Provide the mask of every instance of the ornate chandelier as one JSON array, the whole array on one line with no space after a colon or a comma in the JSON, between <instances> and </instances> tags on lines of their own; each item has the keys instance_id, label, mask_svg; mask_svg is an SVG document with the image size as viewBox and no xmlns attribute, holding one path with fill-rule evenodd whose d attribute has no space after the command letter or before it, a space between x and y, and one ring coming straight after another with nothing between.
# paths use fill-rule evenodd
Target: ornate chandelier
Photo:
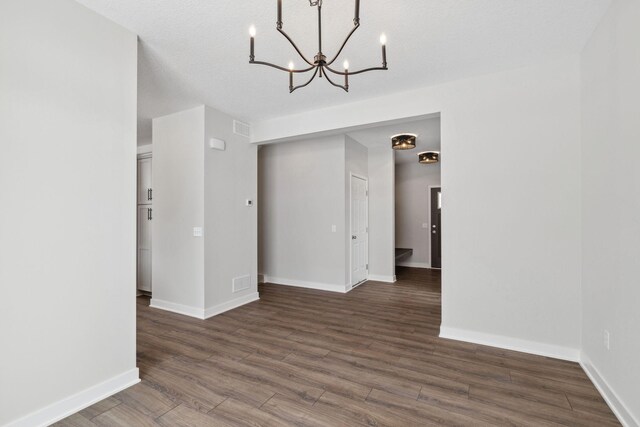
<instances>
[{"instance_id":1,"label":"ornate chandelier","mask_svg":"<svg viewBox=\"0 0 640 427\"><path fill-rule=\"evenodd\" d=\"M382 33L380 40L382 47L382 66L363 69L355 71L349 71L349 63L345 60L343 64L344 71L337 70L331 67L342 52L350 38L360 25L359 8L361 0L355 0L355 15L353 21L354 25L342 44L333 58L328 60L323 52L322 43L322 0L309 0L311 7L317 7L318 13L318 53L314 56L313 61L307 59L288 34L284 32L282 18L282 0L277 0L277 19L276 28L290 43L298 54L309 67L295 68L294 63L290 62L287 68L267 62L255 60L255 27L250 27L250 51L249 64L266 65L289 73L289 89L290 93L311 83L317 75L320 79L324 76L331 85L349 92L349 76L376 70L387 70L386 49L386 36ZM313 72L310 79L304 83L294 86L294 74L305 74L309 72ZM329 73L344 77L344 85L337 83L329 78Z\"/></svg>"}]
</instances>

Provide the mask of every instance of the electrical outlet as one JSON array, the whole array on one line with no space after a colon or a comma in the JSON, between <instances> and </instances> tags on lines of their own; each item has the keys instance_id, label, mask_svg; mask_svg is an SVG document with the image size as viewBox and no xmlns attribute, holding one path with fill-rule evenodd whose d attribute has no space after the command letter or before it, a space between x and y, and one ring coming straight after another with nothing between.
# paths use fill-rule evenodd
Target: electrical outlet
<instances>
[{"instance_id":1,"label":"electrical outlet","mask_svg":"<svg viewBox=\"0 0 640 427\"><path fill-rule=\"evenodd\" d=\"M608 330L604 330L604 345L607 350L610 350L610 333Z\"/></svg>"}]
</instances>

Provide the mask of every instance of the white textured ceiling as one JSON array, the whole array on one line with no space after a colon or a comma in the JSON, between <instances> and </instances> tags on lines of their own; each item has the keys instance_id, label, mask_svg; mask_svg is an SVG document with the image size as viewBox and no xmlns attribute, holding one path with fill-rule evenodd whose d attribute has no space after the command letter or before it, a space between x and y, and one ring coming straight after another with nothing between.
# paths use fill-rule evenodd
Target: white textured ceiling
<instances>
[{"instance_id":1,"label":"white textured ceiling","mask_svg":"<svg viewBox=\"0 0 640 427\"><path fill-rule=\"evenodd\" d=\"M347 135L354 139L366 147L381 146L386 146L391 152L391 136L403 133L411 133L417 135L416 142L416 148L409 150L398 150L394 151L396 164L402 164L418 161L417 154L424 151L440 151L441 144L440 121L440 117L433 117L431 118L409 121L399 124L385 125L347 133Z\"/></svg>"},{"instance_id":2,"label":"white textured ceiling","mask_svg":"<svg viewBox=\"0 0 640 427\"><path fill-rule=\"evenodd\" d=\"M607 0L361 0L361 25L341 57L349 59L352 69L380 64L379 33L387 33L389 71L364 74L350 79L350 94L332 87L324 80L317 80L307 87L289 95L287 74L276 70L248 64L248 28L253 23L257 28L256 59L278 62L285 66L291 60L301 63L287 43L275 30L276 0L77 0L83 4L138 34L140 38L139 65L139 138L150 137L150 119L201 104L207 104L249 122L337 104L393 92L521 66L579 52L610 4ZM285 29L309 57L317 52L316 9L309 6L308 0L283 0ZM323 42L325 54L332 55L352 25L354 0L324 0L324 17Z\"/></svg>"}]
</instances>

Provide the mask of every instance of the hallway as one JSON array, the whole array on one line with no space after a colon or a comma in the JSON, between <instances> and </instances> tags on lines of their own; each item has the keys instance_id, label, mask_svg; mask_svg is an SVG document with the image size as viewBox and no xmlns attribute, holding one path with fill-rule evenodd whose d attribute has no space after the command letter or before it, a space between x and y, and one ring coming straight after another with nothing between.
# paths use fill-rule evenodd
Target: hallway
<instances>
[{"instance_id":1,"label":"hallway","mask_svg":"<svg viewBox=\"0 0 640 427\"><path fill-rule=\"evenodd\" d=\"M147 299L138 298L138 362L143 382L60 422L60 426L161 426L318 425L505 425L620 425L578 364L438 338L440 319L440 271L399 267L397 284L392 285L369 281L347 294L334 293L268 284L259 286L261 300L204 321L149 308Z\"/></svg>"}]
</instances>

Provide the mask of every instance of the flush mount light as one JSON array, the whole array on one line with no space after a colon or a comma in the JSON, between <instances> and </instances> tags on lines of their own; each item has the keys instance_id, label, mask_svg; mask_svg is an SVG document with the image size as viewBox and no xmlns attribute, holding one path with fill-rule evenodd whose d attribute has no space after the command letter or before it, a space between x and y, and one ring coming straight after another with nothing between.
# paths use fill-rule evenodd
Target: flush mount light
<instances>
[{"instance_id":1,"label":"flush mount light","mask_svg":"<svg viewBox=\"0 0 640 427\"><path fill-rule=\"evenodd\" d=\"M318 76L320 78L324 77L333 86L349 91L349 76L377 70L387 70L386 46L387 40L386 35L382 34L380 38L382 49L382 63L380 67L373 67L357 70L350 70L348 61L343 62L343 70L336 69L331 67L340 55L353 34L360 27L360 0L355 0L355 12L352 28L333 57L328 57L323 53L322 38L322 0L309 0L310 6L317 8L318 22L318 52L312 59L308 59L296 45L290 36L283 31L282 8L282 0L277 0L277 15L276 30L284 36L304 62L301 68L297 68L291 61L288 68L255 59L255 43L256 29L252 26L250 30L250 55L249 60L250 64L264 65L289 73L289 93L306 86ZM294 86L294 74L301 75L312 71L311 77L304 83ZM330 74L344 79L344 84L335 83L329 76Z\"/></svg>"},{"instance_id":2,"label":"flush mount light","mask_svg":"<svg viewBox=\"0 0 640 427\"><path fill-rule=\"evenodd\" d=\"M416 146L416 139L417 135L413 134L399 134L391 137L392 139L392 149L397 150L405 150L414 149Z\"/></svg>"},{"instance_id":3,"label":"flush mount light","mask_svg":"<svg viewBox=\"0 0 640 427\"><path fill-rule=\"evenodd\" d=\"M427 151L418 154L419 159L419 163L424 164L431 164L438 163L439 161L439 154L441 153L434 151Z\"/></svg>"}]
</instances>

